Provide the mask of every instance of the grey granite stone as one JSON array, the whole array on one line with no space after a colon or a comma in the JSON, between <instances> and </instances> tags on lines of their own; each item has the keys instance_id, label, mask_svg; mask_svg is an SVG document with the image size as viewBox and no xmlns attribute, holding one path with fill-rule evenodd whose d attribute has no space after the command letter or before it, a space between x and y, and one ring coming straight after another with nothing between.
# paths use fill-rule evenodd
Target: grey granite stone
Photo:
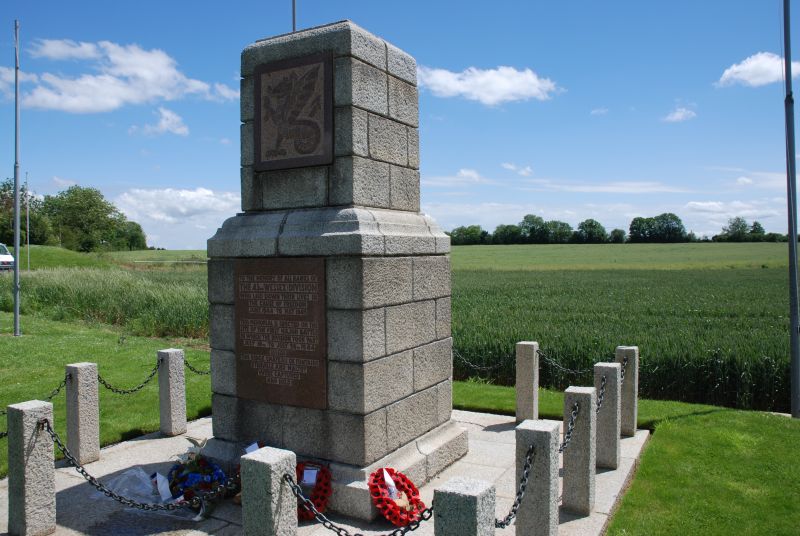
<instances>
[{"instance_id":1,"label":"grey granite stone","mask_svg":"<svg viewBox=\"0 0 800 536\"><path fill-rule=\"evenodd\" d=\"M601 408L597 414L596 431L597 436L596 451L596 463L598 468L616 469L619 465L620 459L621 407L621 365L617 363L599 363L594 365L594 385L599 397L603 378L605 378L605 392Z\"/></svg>"},{"instance_id":2,"label":"grey granite stone","mask_svg":"<svg viewBox=\"0 0 800 536\"><path fill-rule=\"evenodd\" d=\"M254 90L254 76L248 76L240 80L240 120L242 123L254 121L255 117Z\"/></svg>"},{"instance_id":3,"label":"grey granite stone","mask_svg":"<svg viewBox=\"0 0 800 536\"><path fill-rule=\"evenodd\" d=\"M627 361L621 387L621 432L623 436L630 437L635 435L637 426L638 410L638 380L639 358L639 350L638 346L618 346L615 351L615 361L621 363Z\"/></svg>"},{"instance_id":4,"label":"grey granite stone","mask_svg":"<svg viewBox=\"0 0 800 536\"><path fill-rule=\"evenodd\" d=\"M563 453L563 505L564 509L573 513L584 515L590 515L594 507L595 497L596 451L596 392L594 387L570 387L565 391L564 402L564 423L565 429L574 405L577 401L579 408L579 412L575 422L575 427L571 441Z\"/></svg>"},{"instance_id":5,"label":"grey granite stone","mask_svg":"<svg viewBox=\"0 0 800 536\"><path fill-rule=\"evenodd\" d=\"M295 210L289 213L284 224L279 240L279 254L289 256L381 255L384 251L384 236L379 232L377 223L369 210L361 208L330 208L322 209Z\"/></svg>"},{"instance_id":6,"label":"grey granite stone","mask_svg":"<svg viewBox=\"0 0 800 536\"><path fill-rule=\"evenodd\" d=\"M515 483L520 481L529 447L534 445L534 453L528 486L517 515L516 526L517 533L534 536L554 536L558 534L559 515L558 504L559 482L559 457L558 450L561 425L560 421L544 420L525 420L516 427L516 473Z\"/></svg>"},{"instance_id":7,"label":"grey granite stone","mask_svg":"<svg viewBox=\"0 0 800 536\"><path fill-rule=\"evenodd\" d=\"M386 308L386 335L387 353L394 353L431 342L436 339L435 328L435 313L436 305L434 300L415 302Z\"/></svg>"},{"instance_id":8,"label":"grey granite stone","mask_svg":"<svg viewBox=\"0 0 800 536\"><path fill-rule=\"evenodd\" d=\"M328 309L327 317L328 360L362 362L370 361L385 355L385 312L383 308L365 310L342 310Z\"/></svg>"},{"instance_id":9,"label":"grey granite stone","mask_svg":"<svg viewBox=\"0 0 800 536\"><path fill-rule=\"evenodd\" d=\"M418 212L420 203L420 178L419 171L405 167L392 165L390 173L391 181L391 208L397 210L402 210L414 212Z\"/></svg>"},{"instance_id":10,"label":"grey granite stone","mask_svg":"<svg viewBox=\"0 0 800 536\"><path fill-rule=\"evenodd\" d=\"M225 395L236 396L236 357L233 351L217 350L212 349L210 355L211 379L211 386L212 392Z\"/></svg>"},{"instance_id":11,"label":"grey granite stone","mask_svg":"<svg viewBox=\"0 0 800 536\"><path fill-rule=\"evenodd\" d=\"M56 531L56 497L55 472L53 463L54 445L46 431L40 428L38 423L40 419L46 419L53 425L53 407L51 403L35 400L7 406L8 436L8 527L10 535L31 536L50 534Z\"/></svg>"},{"instance_id":12,"label":"grey granite stone","mask_svg":"<svg viewBox=\"0 0 800 536\"><path fill-rule=\"evenodd\" d=\"M234 311L233 305L211 304L209 307L209 317L210 345L212 349L234 351L235 349L235 334Z\"/></svg>"},{"instance_id":13,"label":"grey granite stone","mask_svg":"<svg viewBox=\"0 0 800 536\"><path fill-rule=\"evenodd\" d=\"M268 210L326 206L328 196L328 166L314 166L299 168L262 172L256 174L255 181L261 183L262 197L261 209Z\"/></svg>"},{"instance_id":14,"label":"grey granite stone","mask_svg":"<svg viewBox=\"0 0 800 536\"><path fill-rule=\"evenodd\" d=\"M219 304L234 304L234 262L230 259L221 259L211 259L207 262L208 278L208 295L210 303Z\"/></svg>"},{"instance_id":15,"label":"grey granite stone","mask_svg":"<svg viewBox=\"0 0 800 536\"><path fill-rule=\"evenodd\" d=\"M406 351L364 363L328 361L328 393L329 409L359 414L366 414L408 396L414 392L412 351Z\"/></svg>"},{"instance_id":16,"label":"grey granite stone","mask_svg":"<svg viewBox=\"0 0 800 536\"><path fill-rule=\"evenodd\" d=\"M451 293L451 269L449 256L445 255L438 255L434 256L428 256L414 257L413 269L414 273L414 300L421 300L448 297Z\"/></svg>"},{"instance_id":17,"label":"grey granite stone","mask_svg":"<svg viewBox=\"0 0 800 536\"><path fill-rule=\"evenodd\" d=\"M282 223L287 216L287 212L271 212L269 213L260 213L240 214L226 220L213 237L208 240L207 250L209 258L224 257L264 257L276 255L279 235Z\"/></svg>"},{"instance_id":18,"label":"grey granite stone","mask_svg":"<svg viewBox=\"0 0 800 536\"><path fill-rule=\"evenodd\" d=\"M380 207L385 208L390 206L390 164L359 157L337 157L331 170L330 183L330 205L357 205L367 207Z\"/></svg>"},{"instance_id":19,"label":"grey granite stone","mask_svg":"<svg viewBox=\"0 0 800 536\"><path fill-rule=\"evenodd\" d=\"M184 352L180 349L167 349L158 351L159 367L158 377L159 387L160 432L167 436L173 436L185 433L187 428L186 409L186 395L184 369Z\"/></svg>"},{"instance_id":20,"label":"grey granite stone","mask_svg":"<svg viewBox=\"0 0 800 536\"><path fill-rule=\"evenodd\" d=\"M437 385L437 421L439 424L447 422L451 420L452 412L452 379L445 380ZM450 365L452 369L452 361Z\"/></svg>"},{"instance_id":21,"label":"grey granite stone","mask_svg":"<svg viewBox=\"0 0 800 536\"><path fill-rule=\"evenodd\" d=\"M240 170L241 209L246 212L262 210L263 196L263 181L256 181L253 166L243 166Z\"/></svg>"},{"instance_id":22,"label":"grey granite stone","mask_svg":"<svg viewBox=\"0 0 800 536\"><path fill-rule=\"evenodd\" d=\"M66 366L66 374L68 378L66 384L67 448L76 458L80 464L85 464L98 460L100 456L100 448L98 374L97 365L93 363L74 363Z\"/></svg>"},{"instance_id":23,"label":"grey granite stone","mask_svg":"<svg viewBox=\"0 0 800 536\"><path fill-rule=\"evenodd\" d=\"M288 485L283 479L283 474L295 475L296 457L294 452L266 447L241 457L242 503L242 515L243 531L246 536L297 536L297 501Z\"/></svg>"},{"instance_id":24,"label":"grey granite stone","mask_svg":"<svg viewBox=\"0 0 800 536\"><path fill-rule=\"evenodd\" d=\"M373 209L372 211L381 233L385 238L385 254L390 255L427 255L436 253L438 235L447 237L440 229L434 230L428 225L428 221L424 215L403 211Z\"/></svg>"},{"instance_id":25,"label":"grey granite stone","mask_svg":"<svg viewBox=\"0 0 800 536\"><path fill-rule=\"evenodd\" d=\"M538 419L539 358L538 353L539 347L537 342L526 342L516 343L516 421L520 422L530 419Z\"/></svg>"},{"instance_id":26,"label":"grey granite stone","mask_svg":"<svg viewBox=\"0 0 800 536\"><path fill-rule=\"evenodd\" d=\"M451 300L450 296L445 298L436 299L436 337L440 338L451 337Z\"/></svg>"},{"instance_id":27,"label":"grey granite stone","mask_svg":"<svg viewBox=\"0 0 800 536\"><path fill-rule=\"evenodd\" d=\"M260 40L246 47L242 52L241 75L245 77L252 75L257 65L289 58L300 57L322 52L330 51L336 56L352 56L381 69L386 69L386 45L382 40L350 21L347 20Z\"/></svg>"},{"instance_id":28,"label":"grey granite stone","mask_svg":"<svg viewBox=\"0 0 800 536\"><path fill-rule=\"evenodd\" d=\"M240 144L241 148L240 155L241 155L240 162L242 167L254 165L255 154L254 143L254 129L252 121L247 123L242 123L240 127Z\"/></svg>"},{"instance_id":29,"label":"grey granite stone","mask_svg":"<svg viewBox=\"0 0 800 536\"><path fill-rule=\"evenodd\" d=\"M403 51L394 45L387 43L387 49L388 73L416 86L417 82L417 71L416 60L409 54Z\"/></svg>"},{"instance_id":30,"label":"grey granite stone","mask_svg":"<svg viewBox=\"0 0 800 536\"><path fill-rule=\"evenodd\" d=\"M436 506L434 513L435 536L493 536L495 532L495 506L496 498L494 485L488 482L469 478L460 477L451 479L444 485L434 490L434 502Z\"/></svg>"},{"instance_id":31,"label":"grey granite stone","mask_svg":"<svg viewBox=\"0 0 800 536\"><path fill-rule=\"evenodd\" d=\"M417 128L409 127L407 128L408 144L408 167L415 169L419 169L420 165L419 142L419 132Z\"/></svg>"},{"instance_id":32,"label":"grey granite stone","mask_svg":"<svg viewBox=\"0 0 800 536\"><path fill-rule=\"evenodd\" d=\"M426 462L427 480L430 480L467 454L469 449L468 432L456 424L448 421L419 438L416 442L417 450L426 456Z\"/></svg>"},{"instance_id":33,"label":"grey granite stone","mask_svg":"<svg viewBox=\"0 0 800 536\"><path fill-rule=\"evenodd\" d=\"M414 127L418 127L418 94L416 86L408 83L397 78L390 76L388 78L388 116L393 119Z\"/></svg>"},{"instance_id":34,"label":"grey granite stone","mask_svg":"<svg viewBox=\"0 0 800 536\"><path fill-rule=\"evenodd\" d=\"M342 309L353 309L372 308L412 301L412 259L407 257L342 257L344 258L329 259L326 265L327 306L331 308Z\"/></svg>"},{"instance_id":35,"label":"grey granite stone","mask_svg":"<svg viewBox=\"0 0 800 536\"><path fill-rule=\"evenodd\" d=\"M437 425L438 415L437 387L432 387L414 394L387 407L387 426L386 431L389 450L398 448L417 438Z\"/></svg>"},{"instance_id":36,"label":"grey granite stone","mask_svg":"<svg viewBox=\"0 0 800 536\"><path fill-rule=\"evenodd\" d=\"M334 108L334 152L336 156L358 156L367 157L369 154L368 139L368 113L364 110L350 106L343 106Z\"/></svg>"},{"instance_id":37,"label":"grey granite stone","mask_svg":"<svg viewBox=\"0 0 800 536\"><path fill-rule=\"evenodd\" d=\"M369 152L371 158L403 166L408 166L408 131L405 125L387 118L369 114L368 118Z\"/></svg>"},{"instance_id":38,"label":"grey granite stone","mask_svg":"<svg viewBox=\"0 0 800 536\"><path fill-rule=\"evenodd\" d=\"M334 106L355 106L371 112L387 116L388 110L387 83L387 76L385 72L351 57L341 57L334 60Z\"/></svg>"},{"instance_id":39,"label":"grey granite stone","mask_svg":"<svg viewBox=\"0 0 800 536\"><path fill-rule=\"evenodd\" d=\"M448 338L418 347L413 349L413 391L419 391L452 378L452 339Z\"/></svg>"},{"instance_id":40,"label":"grey granite stone","mask_svg":"<svg viewBox=\"0 0 800 536\"><path fill-rule=\"evenodd\" d=\"M218 439L235 442L239 441L238 433L240 418L240 413L239 406L245 400L231 396L214 393L212 393L211 401L212 405L212 416L213 436Z\"/></svg>"}]
</instances>

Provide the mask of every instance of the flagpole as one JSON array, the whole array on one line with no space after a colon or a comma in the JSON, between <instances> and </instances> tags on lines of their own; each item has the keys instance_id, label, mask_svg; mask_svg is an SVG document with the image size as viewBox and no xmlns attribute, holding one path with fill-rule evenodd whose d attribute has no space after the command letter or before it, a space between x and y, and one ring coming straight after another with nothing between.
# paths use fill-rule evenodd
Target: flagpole
<instances>
[{"instance_id":1,"label":"flagpole","mask_svg":"<svg viewBox=\"0 0 800 536\"><path fill-rule=\"evenodd\" d=\"M790 290L790 350L791 370L790 374L791 394L791 412L793 418L800 418L800 312L798 308L797 242L796 166L794 120L794 104L792 88L792 75L790 33L790 13L789 0L784 0L783 4L784 40L784 61L786 93L785 98L786 148L787 183L787 198L789 237L789 268Z\"/></svg>"},{"instance_id":2,"label":"flagpole","mask_svg":"<svg viewBox=\"0 0 800 536\"><path fill-rule=\"evenodd\" d=\"M19 154L20 113L19 100L19 21L15 20L14 26L15 32L15 153L14 176L14 248L15 252L14 267L13 291L14 305L14 336L20 336L20 274L19 270L20 262L20 223Z\"/></svg>"}]
</instances>

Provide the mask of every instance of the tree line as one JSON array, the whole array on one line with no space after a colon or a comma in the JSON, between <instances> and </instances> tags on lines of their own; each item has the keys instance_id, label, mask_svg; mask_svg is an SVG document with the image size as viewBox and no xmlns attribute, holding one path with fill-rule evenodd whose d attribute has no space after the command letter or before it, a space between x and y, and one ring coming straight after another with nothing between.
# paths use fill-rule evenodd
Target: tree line
<instances>
[{"instance_id":1,"label":"tree line","mask_svg":"<svg viewBox=\"0 0 800 536\"><path fill-rule=\"evenodd\" d=\"M81 252L147 249L146 237L139 223L129 220L111 202L107 201L98 189L74 185L55 195L47 195L40 199L22 187L20 192L21 222L21 243L26 243L25 211L27 202L30 221L30 244L59 246ZM14 235L14 187L12 178L0 183L0 242L12 244Z\"/></svg>"},{"instance_id":2,"label":"tree line","mask_svg":"<svg viewBox=\"0 0 800 536\"><path fill-rule=\"evenodd\" d=\"M762 225L756 220L751 225L742 217L729 218L728 226L724 226L721 233L712 237L698 237L692 232L687 232L681 219L673 213L664 213L654 217L636 217L631 222L627 233L622 229L616 228L608 232L601 223L593 219L587 219L579 223L576 229L566 222L556 220L546 221L539 216L528 214L517 224L499 224L492 234L477 225L455 227L449 234L453 245L506 244L626 243L668 243L710 241L719 242L773 242L786 241L788 236L777 233L766 233Z\"/></svg>"}]
</instances>

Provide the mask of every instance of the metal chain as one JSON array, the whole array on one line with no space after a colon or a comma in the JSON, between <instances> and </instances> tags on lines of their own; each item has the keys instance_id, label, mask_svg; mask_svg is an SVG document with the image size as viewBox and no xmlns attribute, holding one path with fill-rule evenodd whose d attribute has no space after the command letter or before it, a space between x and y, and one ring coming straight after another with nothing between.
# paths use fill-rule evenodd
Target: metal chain
<instances>
[{"instance_id":1,"label":"metal chain","mask_svg":"<svg viewBox=\"0 0 800 536\"><path fill-rule=\"evenodd\" d=\"M62 391L71 376L69 373L65 373L64 377L57 387L51 391L51 393L43 400L50 401ZM3 432L0 432L0 439L4 438L8 436L8 432L7 431ZM0 410L0 416L4 416L8 414L6 410Z\"/></svg>"},{"instance_id":2,"label":"metal chain","mask_svg":"<svg viewBox=\"0 0 800 536\"><path fill-rule=\"evenodd\" d=\"M603 403L606 389L606 384L607 380L604 374L601 379L601 383L599 393L597 398L596 407L596 413L599 414L601 408Z\"/></svg>"},{"instance_id":3,"label":"metal chain","mask_svg":"<svg viewBox=\"0 0 800 536\"><path fill-rule=\"evenodd\" d=\"M203 508L205 503L224 497L228 493L236 492L239 488L238 480L231 477L207 493L196 495L191 499L173 503L160 504L156 503L142 503L122 496L109 489L94 477L88 473L67 448L53 429L48 419L41 419L39 423L40 429L46 431L62 453L67 461L96 489L114 500L126 506L146 511L173 511L183 508Z\"/></svg>"},{"instance_id":4,"label":"metal chain","mask_svg":"<svg viewBox=\"0 0 800 536\"><path fill-rule=\"evenodd\" d=\"M522 474L514 502L508 514L503 520L495 519L495 527L501 529L510 525L516 517L520 504L524 497L530 475L530 471L535 453L535 448L533 444L531 444L527 452Z\"/></svg>"},{"instance_id":5,"label":"metal chain","mask_svg":"<svg viewBox=\"0 0 800 536\"><path fill-rule=\"evenodd\" d=\"M299 506L314 515L315 520L329 530L336 533L340 536L365 536L360 533L352 534L344 528L335 524L316 508L313 502L304 496L302 489L294 480L292 476L288 474L284 474L283 479L289 486L292 492L300 502ZM433 505L429 508L425 509L420 512L420 519L411 522L406 526L396 529L389 533L374 536L402 536L408 532L416 530L422 522L430 519L433 515Z\"/></svg>"},{"instance_id":6,"label":"metal chain","mask_svg":"<svg viewBox=\"0 0 800 536\"><path fill-rule=\"evenodd\" d=\"M578 402L575 402L573 407L569 421L567 426L567 430L564 436L564 440L559 449L559 453L563 453L566 449L571 440L575 425L575 421L578 415L579 411L579 406Z\"/></svg>"},{"instance_id":7,"label":"metal chain","mask_svg":"<svg viewBox=\"0 0 800 536\"><path fill-rule=\"evenodd\" d=\"M199 375L209 375L211 374L211 370L202 370L198 369L191 365L188 361L184 361L185 366L192 372Z\"/></svg>"},{"instance_id":8,"label":"metal chain","mask_svg":"<svg viewBox=\"0 0 800 536\"><path fill-rule=\"evenodd\" d=\"M107 389L117 394L125 395L137 392L144 388L153 378L157 374L161 360L159 358L155 366L143 382L135 387L130 389L123 389L115 387L108 383L98 372L98 381Z\"/></svg>"},{"instance_id":9,"label":"metal chain","mask_svg":"<svg viewBox=\"0 0 800 536\"><path fill-rule=\"evenodd\" d=\"M546 354L540 349L537 352L544 362L563 373L575 375L582 375L587 374L593 370L591 369L582 369L584 370L570 369L565 367Z\"/></svg>"},{"instance_id":10,"label":"metal chain","mask_svg":"<svg viewBox=\"0 0 800 536\"><path fill-rule=\"evenodd\" d=\"M490 366L481 365L477 365L469 361L465 358L453 347L453 354L464 364L469 368L481 372L491 372L497 370L505 364L500 362Z\"/></svg>"},{"instance_id":11,"label":"metal chain","mask_svg":"<svg viewBox=\"0 0 800 536\"><path fill-rule=\"evenodd\" d=\"M621 370L621 384L624 383L625 377L626 367L628 363L628 359L627 355L623 357L623 360Z\"/></svg>"}]
</instances>

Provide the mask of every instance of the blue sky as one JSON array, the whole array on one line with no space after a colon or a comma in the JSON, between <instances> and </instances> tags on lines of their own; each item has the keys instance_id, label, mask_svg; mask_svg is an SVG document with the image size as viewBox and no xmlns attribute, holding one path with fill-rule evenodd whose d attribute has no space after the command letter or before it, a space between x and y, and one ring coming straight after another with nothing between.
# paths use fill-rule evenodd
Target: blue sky
<instances>
[{"instance_id":1,"label":"blue sky","mask_svg":"<svg viewBox=\"0 0 800 536\"><path fill-rule=\"evenodd\" d=\"M528 212L575 225L588 217L627 230L631 218L674 211L697 235L714 234L734 215L760 221L768 231L786 232L785 178L780 0L560 2L528 1L477 2L298 0L299 29L348 18L415 56L420 70L420 117L422 208L445 228L476 223L491 231L498 223L517 223ZM77 2L5 0L0 7L0 151L1 176L13 176L13 19L21 20L23 94L21 168L36 194L53 194L72 184L96 187L143 227L151 245L177 249L202 248L224 219L239 211L239 53L252 41L291 30L291 0L216 2L197 1Z\"/></svg>"}]
</instances>

